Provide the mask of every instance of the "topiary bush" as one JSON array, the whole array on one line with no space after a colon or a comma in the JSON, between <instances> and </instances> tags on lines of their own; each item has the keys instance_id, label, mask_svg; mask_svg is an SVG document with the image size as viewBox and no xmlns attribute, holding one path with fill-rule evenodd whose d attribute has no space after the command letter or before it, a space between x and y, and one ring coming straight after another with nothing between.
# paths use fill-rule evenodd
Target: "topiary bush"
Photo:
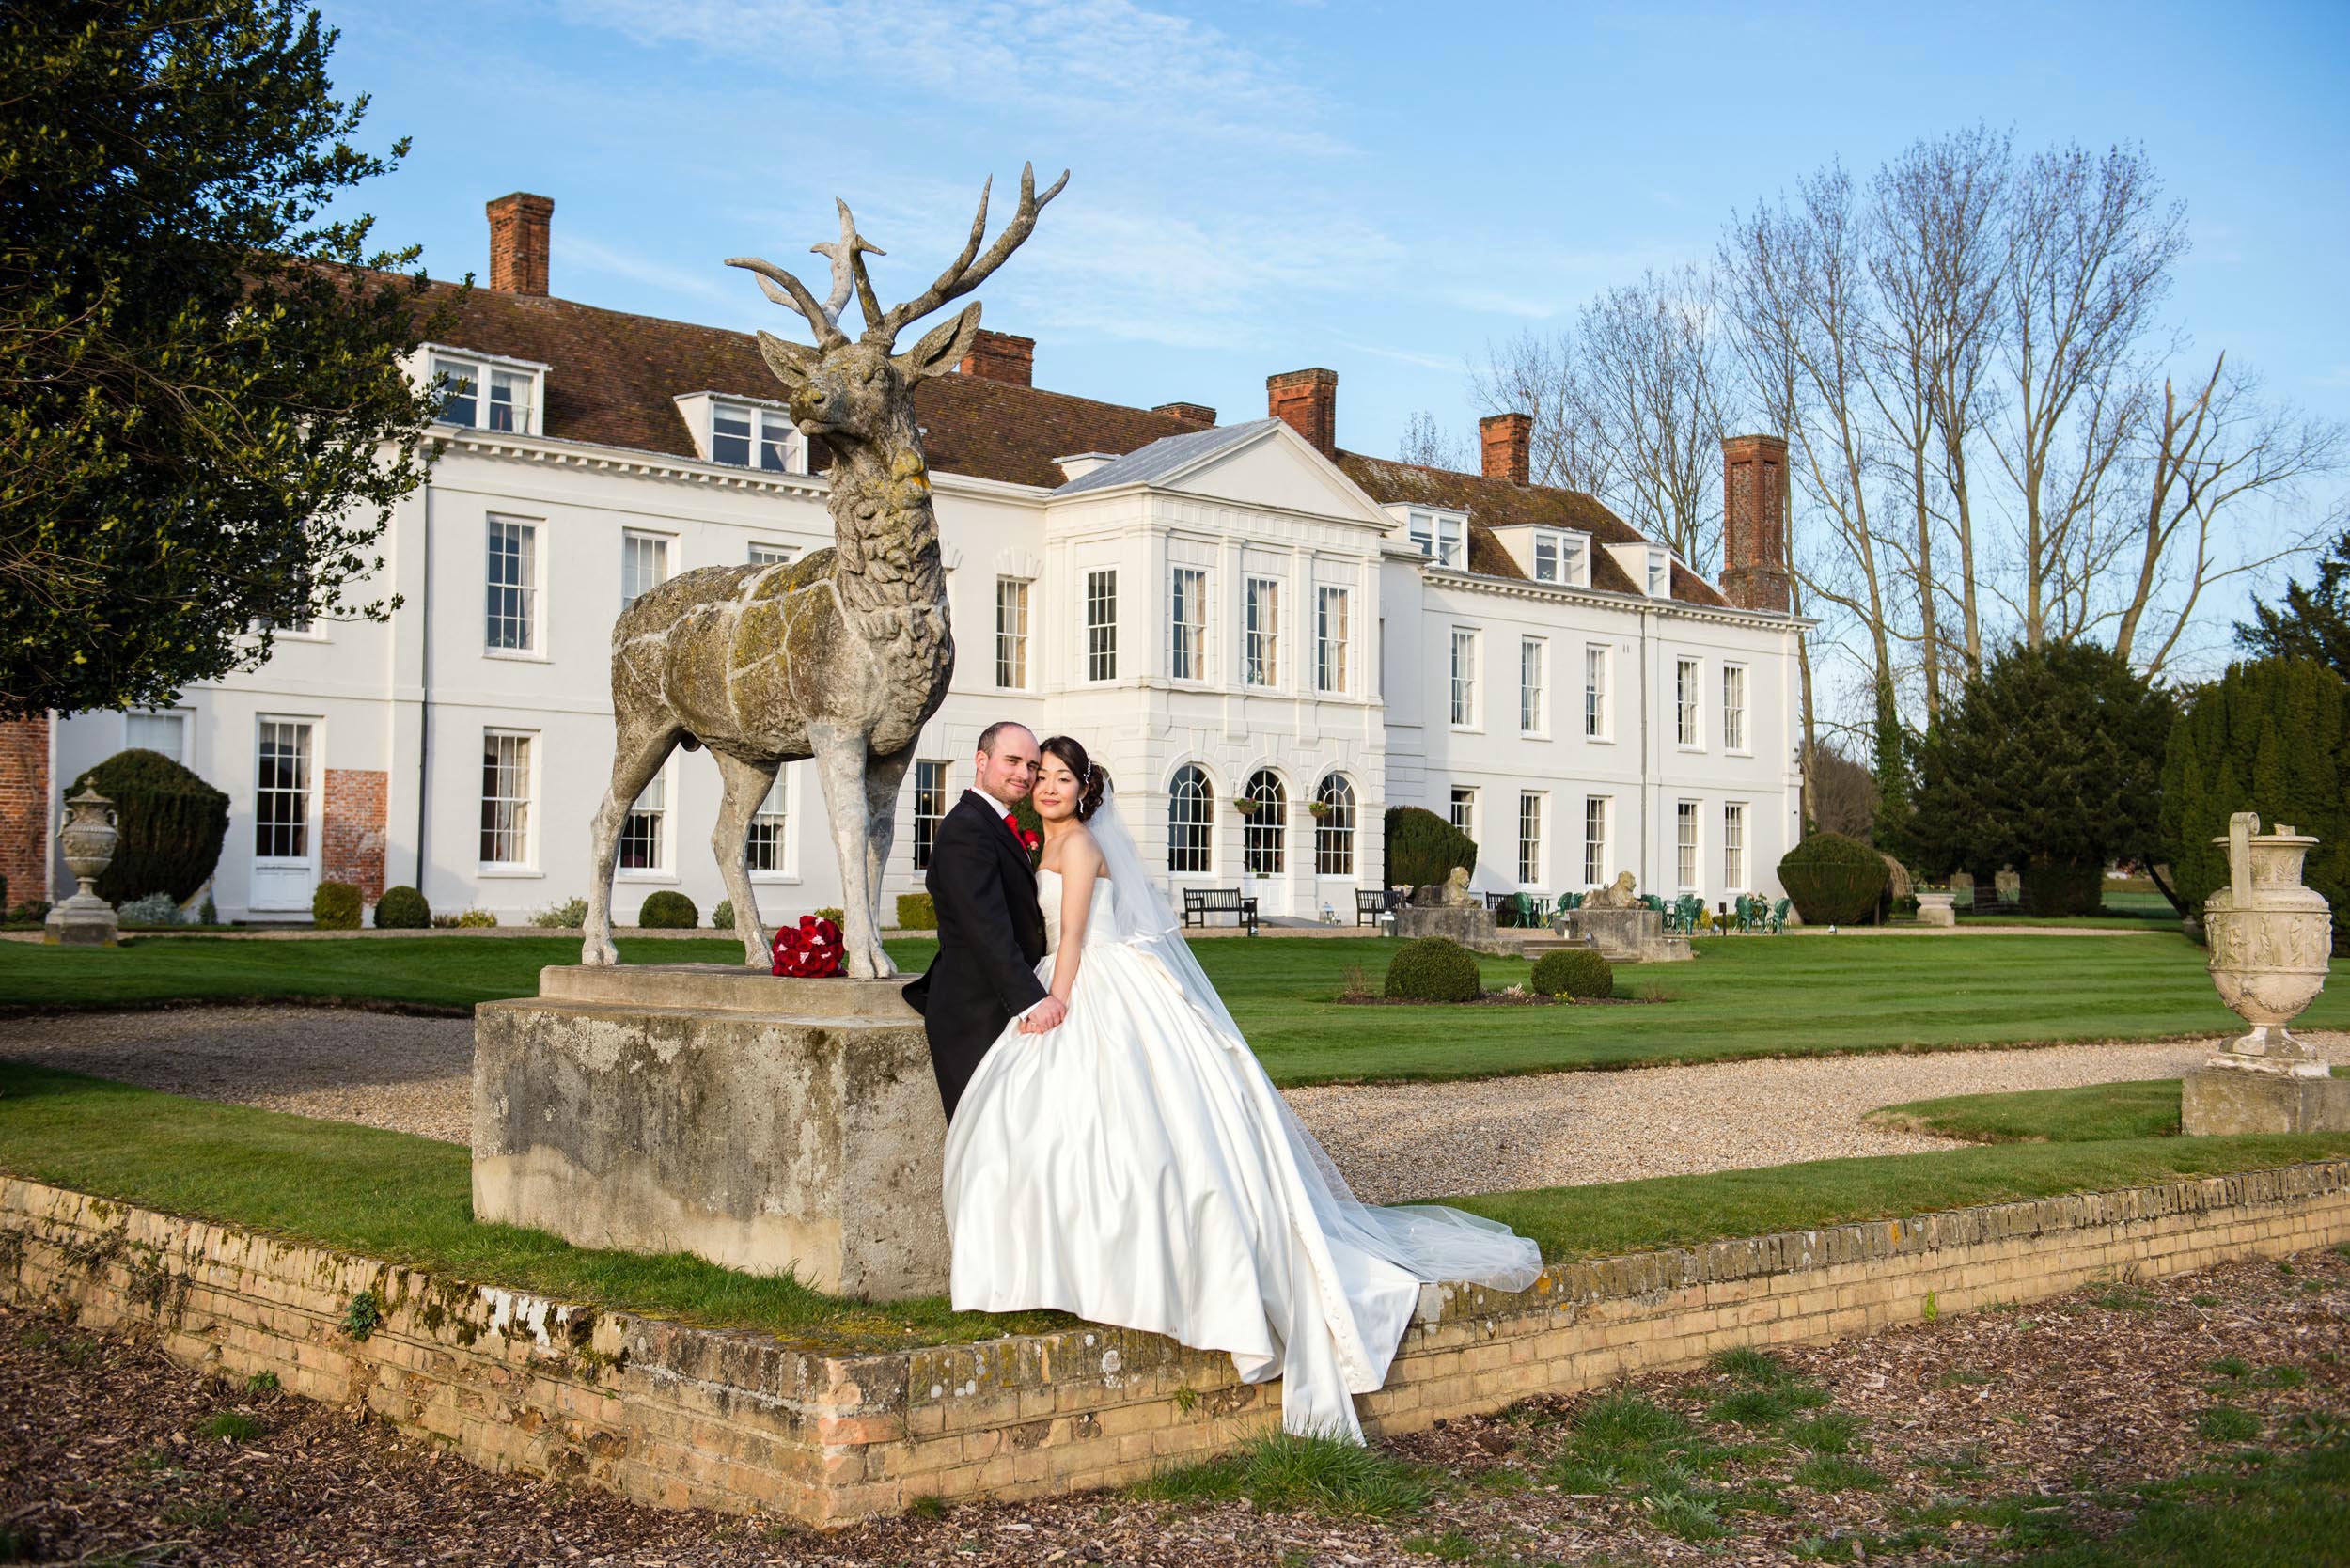
<instances>
[{"instance_id":1,"label":"topiary bush","mask_svg":"<svg viewBox=\"0 0 2350 1568\"><path fill-rule=\"evenodd\" d=\"M168 893L177 904L196 895L218 863L227 825L229 797L172 759L145 748L118 753L82 774L65 792L70 796L90 787L115 803L119 838L112 861L95 885L100 897L118 904L152 893Z\"/></svg>"},{"instance_id":2,"label":"topiary bush","mask_svg":"<svg viewBox=\"0 0 2350 1568\"><path fill-rule=\"evenodd\" d=\"M1474 1001L1482 992L1476 957L1457 943L1441 937L1425 937L1407 942L1393 957L1385 975L1384 994L1389 997L1421 1001L1450 1002Z\"/></svg>"},{"instance_id":3,"label":"topiary bush","mask_svg":"<svg viewBox=\"0 0 2350 1568\"><path fill-rule=\"evenodd\" d=\"M580 929L584 927L588 906L585 898L575 897L562 902L550 905L532 914L528 921L533 926L549 928Z\"/></svg>"},{"instance_id":4,"label":"topiary bush","mask_svg":"<svg viewBox=\"0 0 2350 1568\"><path fill-rule=\"evenodd\" d=\"M1454 867L1474 868L1477 857L1477 843L1442 816L1419 807L1389 808L1385 816L1386 879L1389 885L1424 886L1444 884Z\"/></svg>"},{"instance_id":5,"label":"topiary bush","mask_svg":"<svg viewBox=\"0 0 2350 1568\"><path fill-rule=\"evenodd\" d=\"M933 900L929 893L900 894L897 900L897 926L902 930L937 930L937 915Z\"/></svg>"},{"instance_id":6,"label":"topiary bush","mask_svg":"<svg viewBox=\"0 0 2350 1568\"><path fill-rule=\"evenodd\" d=\"M1882 855L1868 845L1838 833L1817 833L1803 840L1778 863L1778 877L1805 924L1851 924L1871 921L1888 883L1889 871Z\"/></svg>"},{"instance_id":7,"label":"topiary bush","mask_svg":"<svg viewBox=\"0 0 2350 1568\"><path fill-rule=\"evenodd\" d=\"M386 888L374 909L374 924L378 929L428 930L431 924L431 912L427 902L415 887L402 885Z\"/></svg>"},{"instance_id":8,"label":"topiary bush","mask_svg":"<svg viewBox=\"0 0 2350 1568\"><path fill-rule=\"evenodd\" d=\"M1614 985L1612 966L1601 953L1588 949L1568 949L1545 953L1535 962L1529 982L1531 989L1540 994L1588 999L1612 997Z\"/></svg>"},{"instance_id":9,"label":"topiary bush","mask_svg":"<svg viewBox=\"0 0 2350 1568\"><path fill-rule=\"evenodd\" d=\"M363 903L361 889L355 885L322 881L314 892L312 912L314 924L321 930L354 930L360 928Z\"/></svg>"},{"instance_id":10,"label":"topiary bush","mask_svg":"<svg viewBox=\"0 0 2350 1568\"><path fill-rule=\"evenodd\" d=\"M845 920L845 911L838 906L823 906L814 912L818 918L830 920L837 925L842 925Z\"/></svg>"},{"instance_id":11,"label":"topiary bush","mask_svg":"<svg viewBox=\"0 0 2350 1568\"><path fill-rule=\"evenodd\" d=\"M711 924L713 929L724 931L732 931L735 922L734 908L729 899L721 899L711 912Z\"/></svg>"},{"instance_id":12,"label":"topiary bush","mask_svg":"<svg viewBox=\"0 0 2350 1568\"><path fill-rule=\"evenodd\" d=\"M663 889L649 895L642 903L637 923L640 927L657 929L692 929L699 925L698 910L689 897L676 890Z\"/></svg>"}]
</instances>

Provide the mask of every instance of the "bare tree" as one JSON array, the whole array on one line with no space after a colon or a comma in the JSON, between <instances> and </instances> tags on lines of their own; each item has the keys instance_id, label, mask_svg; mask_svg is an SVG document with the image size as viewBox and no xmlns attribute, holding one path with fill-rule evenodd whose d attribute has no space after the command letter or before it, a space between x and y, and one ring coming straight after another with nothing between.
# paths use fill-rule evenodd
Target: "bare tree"
<instances>
[{"instance_id":1,"label":"bare tree","mask_svg":"<svg viewBox=\"0 0 2350 1568\"><path fill-rule=\"evenodd\" d=\"M1721 469L1718 353L1708 279L1692 265L1662 275L1648 271L1637 283L1611 289L1583 309L1575 331L1576 376L1590 434L1610 480L1601 494L1630 520L1702 572L1709 569L1718 544Z\"/></svg>"},{"instance_id":2,"label":"bare tree","mask_svg":"<svg viewBox=\"0 0 2350 1568\"><path fill-rule=\"evenodd\" d=\"M2265 567L2336 532L2338 516L2305 525L2249 552L2231 546L2253 534L2248 527L2216 525L2224 512L2232 521L2248 505L2263 499L2292 500L2305 479L2340 470L2345 447L2344 427L2263 400L2256 379L2228 369L2223 353L2199 391L2182 400L2177 387L2166 378L2157 414L2151 397L2137 437L2146 486L2142 511L2136 521L2135 572L2118 617L2114 652L2158 673L2176 651L2204 591L2216 583Z\"/></svg>"},{"instance_id":3,"label":"bare tree","mask_svg":"<svg viewBox=\"0 0 2350 1568\"><path fill-rule=\"evenodd\" d=\"M1431 411L1423 410L1410 416L1398 446L1398 459L1404 463L1440 469L1466 471L1470 466L1466 443L1443 429Z\"/></svg>"},{"instance_id":4,"label":"bare tree","mask_svg":"<svg viewBox=\"0 0 2350 1568\"><path fill-rule=\"evenodd\" d=\"M1504 344L1488 343L1484 364L1471 369L1473 400L1487 413L1526 413L1532 420L1529 466L1533 482L1601 495L1608 492L1612 472L1590 421L1590 397L1581 379L1572 332L1544 337L1529 328Z\"/></svg>"},{"instance_id":5,"label":"bare tree","mask_svg":"<svg viewBox=\"0 0 2350 1568\"><path fill-rule=\"evenodd\" d=\"M1815 760L1811 820L1820 831L1837 833L1866 840L1870 835L1876 792L1875 779L1866 764L1847 756L1832 745L1821 746Z\"/></svg>"},{"instance_id":6,"label":"bare tree","mask_svg":"<svg viewBox=\"0 0 2350 1568\"><path fill-rule=\"evenodd\" d=\"M2136 370L2169 290L2170 269L2186 245L2184 209L2162 200L2160 181L2142 149L2117 146L2099 156L2074 145L2033 156L2022 173L2008 210L2006 261L1999 291L2004 405L1988 428L1991 446L2013 488L2022 534L2016 593L2023 637L2033 648L2078 625L2110 531L2099 533L2105 484L2136 420Z\"/></svg>"}]
</instances>

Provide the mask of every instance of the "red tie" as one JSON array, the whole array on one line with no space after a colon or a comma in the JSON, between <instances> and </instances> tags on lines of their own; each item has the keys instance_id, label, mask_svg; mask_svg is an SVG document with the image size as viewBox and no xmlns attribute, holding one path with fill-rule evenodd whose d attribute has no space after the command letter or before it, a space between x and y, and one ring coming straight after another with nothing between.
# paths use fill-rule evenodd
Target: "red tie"
<instances>
[{"instance_id":1,"label":"red tie","mask_svg":"<svg viewBox=\"0 0 2350 1568\"><path fill-rule=\"evenodd\" d=\"M1025 848L1025 841L1022 838L1015 812L1006 812L1003 818L1004 823L1017 840L1022 842Z\"/></svg>"}]
</instances>

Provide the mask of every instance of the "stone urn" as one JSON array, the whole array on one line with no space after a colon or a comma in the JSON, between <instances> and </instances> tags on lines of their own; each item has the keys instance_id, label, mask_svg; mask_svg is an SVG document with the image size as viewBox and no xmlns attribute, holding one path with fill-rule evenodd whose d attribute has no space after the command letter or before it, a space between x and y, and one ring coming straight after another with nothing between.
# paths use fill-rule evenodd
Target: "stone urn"
<instances>
[{"instance_id":1,"label":"stone urn","mask_svg":"<svg viewBox=\"0 0 2350 1568\"><path fill-rule=\"evenodd\" d=\"M1932 889L1919 887L1915 894L1919 906L1917 918L1919 925L1928 927L1955 928L1955 892L1949 889Z\"/></svg>"},{"instance_id":2,"label":"stone urn","mask_svg":"<svg viewBox=\"0 0 2350 1568\"><path fill-rule=\"evenodd\" d=\"M113 802L88 787L66 802L68 816L57 836L67 865L78 880L78 890L49 912L45 924L44 941L64 945L115 946L119 932L114 908L95 892L94 883L108 868L119 839Z\"/></svg>"},{"instance_id":3,"label":"stone urn","mask_svg":"<svg viewBox=\"0 0 2350 1568\"><path fill-rule=\"evenodd\" d=\"M2257 833L2258 816L2246 811L2231 817L2228 846L2231 882L2208 897L2204 909L2212 978L2223 1002L2252 1027L2209 1058L2209 1066L2316 1079L2329 1074L2329 1065L2285 1028L2321 992L2328 970L2333 921L2327 900L2300 882L2304 857L2318 840L2280 823L2269 835Z\"/></svg>"}]
</instances>

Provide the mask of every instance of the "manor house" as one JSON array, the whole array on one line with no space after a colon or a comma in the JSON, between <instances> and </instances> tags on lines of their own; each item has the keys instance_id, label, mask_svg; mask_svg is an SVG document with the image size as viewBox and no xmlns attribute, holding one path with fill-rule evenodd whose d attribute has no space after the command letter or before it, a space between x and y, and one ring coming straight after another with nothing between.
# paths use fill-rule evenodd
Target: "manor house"
<instances>
[{"instance_id":1,"label":"manor house","mask_svg":"<svg viewBox=\"0 0 2350 1568\"><path fill-rule=\"evenodd\" d=\"M1477 840L1479 889L1579 890L1630 870L1644 892L1776 895L1775 864L1799 833L1796 634L1784 571L1783 442L1758 435L1725 442L1725 574L1717 587L1587 494L1528 483L1529 416L1504 413L1482 420L1481 473L1450 472L1355 453L1339 446L1338 375L1322 368L1271 375L1262 416L1227 422L1195 402L1120 407L1036 386L1030 339L985 331L958 372L923 383L917 397L944 544L958 665L904 789L888 892L918 888L934 824L967 782L978 732L998 717L1079 736L1114 776L1128 822L1171 886L1242 886L1271 915L1354 920L1355 890L1382 885L1382 811L1411 804L1447 814ZM492 267L411 368L447 380L431 480L402 502L383 542L385 577L404 603L387 623L318 621L282 630L263 668L189 690L170 711L84 713L0 730L0 867L14 901L73 885L52 851L59 789L125 745L170 753L230 795L232 818L212 890L223 919L306 919L319 881L417 885L437 912L484 907L509 924L588 890L589 829L611 760L608 641L615 614L664 577L700 566L791 559L830 543L825 458L793 431L751 337L550 297L547 198L518 194L491 204ZM721 785L707 755L680 752L636 803L623 836L615 913L625 921L652 889L679 887L707 915L724 894L707 839ZM807 763L789 765L750 830L751 874L771 922L840 902L821 799Z\"/></svg>"}]
</instances>

